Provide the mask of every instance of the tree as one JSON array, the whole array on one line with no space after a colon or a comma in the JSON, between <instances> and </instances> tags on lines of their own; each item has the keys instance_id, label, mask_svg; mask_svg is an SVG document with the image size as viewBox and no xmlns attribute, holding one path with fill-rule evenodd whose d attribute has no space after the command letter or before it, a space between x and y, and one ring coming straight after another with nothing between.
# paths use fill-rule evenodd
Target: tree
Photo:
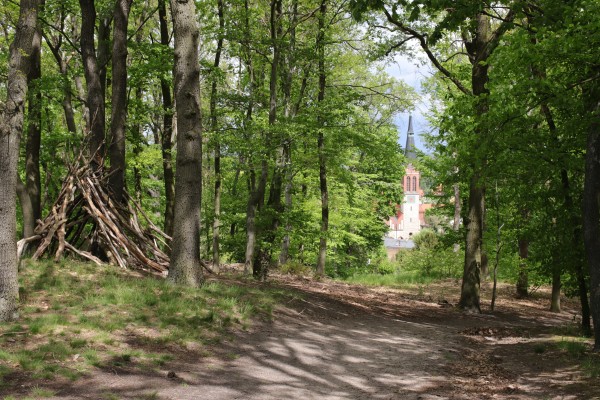
<instances>
[{"instance_id":1,"label":"tree","mask_svg":"<svg viewBox=\"0 0 600 400\"><path fill-rule=\"evenodd\" d=\"M177 118L177 145L175 191L173 242L168 279L172 282L196 287L202 283L203 277L201 266L199 243L200 239L200 208L202 193L202 134L199 85L200 71L198 60L199 42L199 31L196 15L195 3L191 0L171 0L171 7L175 41L174 84Z\"/></svg>"},{"instance_id":2,"label":"tree","mask_svg":"<svg viewBox=\"0 0 600 400\"><path fill-rule=\"evenodd\" d=\"M327 181L327 161L325 153L325 140L324 131L325 121L323 115L319 115L317 124L318 134L317 146L319 163L319 183L321 198L321 227L319 249L316 270L317 275L323 275L325 270L326 257L327 251L327 240L329 221L329 197ZM326 81L325 60L325 19L327 7L327 0L322 0L319 11L317 43L319 87L318 96L318 102L322 104L325 98Z\"/></svg>"},{"instance_id":3,"label":"tree","mask_svg":"<svg viewBox=\"0 0 600 400\"><path fill-rule=\"evenodd\" d=\"M10 53L6 101L0 105L0 151L3 155L0 159L0 185L3 189L0 193L0 321L9 321L18 318L18 286L17 273L18 265L16 243L16 198L17 168L21 135L23 130L24 112L28 89L27 78L32 62L33 42L37 27L37 22L40 0L23 0L20 4L19 20L16 29L15 36L10 48Z\"/></svg>"},{"instance_id":4,"label":"tree","mask_svg":"<svg viewBox=\"0 0 600 400\"><path fill-rule=\"evenodd\" d=\"M114 10L113 44L112 55L112 97L111 120L111 138L109 150L110 160L110 166L109 185L112 198L117 203L124 203L126 161L125 156L126 135L125 135L127 112L127 29L130 10L132 0L117 0Z\"/></svg>"},{"instance_id":5,"label":"tree","mask_svg":"<svg viewBox=\"0 0 600 400\"><path fill-rule=\"evenodd\" d=\"M87 106L89 110L89 119L88 124L89 142L88 147L89 155L92 159L91 166L96 169L103 163L104 153L105 127L105 115L104 92L103 78L102 73L103 69L99 64L94 43L96 15L96 10L94 0L80 0L81 12L82 17L81 26L81 52L87 88Z\"/></svg>"}]
</instances>

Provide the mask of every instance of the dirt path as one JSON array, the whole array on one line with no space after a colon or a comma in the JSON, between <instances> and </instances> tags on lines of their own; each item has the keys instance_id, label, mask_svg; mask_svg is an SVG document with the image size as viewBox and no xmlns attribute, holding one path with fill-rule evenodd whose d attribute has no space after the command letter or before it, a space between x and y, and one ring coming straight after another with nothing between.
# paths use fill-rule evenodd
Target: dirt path
<instances>
[{"instance_id":1,"label":"dirt path","mask_svg":"<svg viewBox=\"0 0 600 400\"><path fill-rule=\"evenodd\" d=\"M348 286L343 284L310 282L299 279L284 278L277 283L296 290L299 295L277 309L273 321L255 325L251 332L238 333L218 346L210 357L191 352L181 354L162 371L117 370L98 372L67 387L57 388L56 399L135 399L486 399L600 399L600 383L584 377L576 363L549 344L543 352L536 352L556 327L569 322L570 314L555 315L547 312L535 302L521 303L493 315L467 316L425 295L408 295L399 292Z\"/></svg>"}]
</instances>

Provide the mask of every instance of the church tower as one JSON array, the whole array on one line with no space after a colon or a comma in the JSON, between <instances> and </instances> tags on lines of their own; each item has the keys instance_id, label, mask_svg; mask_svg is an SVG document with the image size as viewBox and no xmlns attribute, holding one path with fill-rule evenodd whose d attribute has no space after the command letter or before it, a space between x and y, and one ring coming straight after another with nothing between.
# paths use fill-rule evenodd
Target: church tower
<instances>
[{"instance_id":1,"label":"church tower","mask_svg":"<svg viewBox=\"0 0 600 400\"><path fill-rule=\"evenodd\" d=\"M401 240L410 240L413 235L419 232L425 223L424 219L425 209L431 206L428 204L422 204L424 201L424 193L420 186L420 173L413 164L417 158L417 154L414 135L412 116L409 116L408 130L404 154L408 162L405 170L405 174L403 183L404 197L402 204L397 205L397 213L386 222L390 228L387 237L392 239Z\"/></svg>"},{"instance_id":2,"label":"church tower","mask_svg":"<svg viewBox=\"0 0 600 400\"><path fill-rule=\"evenodd\" d=\"M413 162L416 160L416 152L412 116L409 116L408 130L405 151L405 156L409 162L407 166L404 181L404 200L402 206L402 239L408 239L414 234L421 230L421 221L420 210L421 198L423 194L420 187L420 172L414 168Z\"/></svg>"}]
</instances>

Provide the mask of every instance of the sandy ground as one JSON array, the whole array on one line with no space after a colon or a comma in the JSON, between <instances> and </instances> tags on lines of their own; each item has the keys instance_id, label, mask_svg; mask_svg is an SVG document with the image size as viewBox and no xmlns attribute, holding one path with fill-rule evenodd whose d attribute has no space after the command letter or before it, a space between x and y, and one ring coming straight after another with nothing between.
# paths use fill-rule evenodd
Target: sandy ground
<instances>
[{"instance_id":1,"label":"sandy ground","mask_svg":"<svg viewBox=\"0 0 600 400\"><path fill-rule=\"evenodd\" d=\"M281 276L266 285L284 286L299 294L276 309L273 320L256 323L249 332L236 332L207 353L192 350L176 352L177 358L162 369L143 372L137 369L94 370L89 376L68 384L49 385L55 392L55 399L350 399L600 399L600 379L591 379L582 372L580 363L555 347L557 329L571 322L576 314L573 309L558 315L546 311L547 299L519 301L511 297L508 289L501 296L494 314L466 315L455 309L456 295L430 287L418 294ZM534 351L545 343L548 348L541 353Z\"/></svg>"}]
</instances>

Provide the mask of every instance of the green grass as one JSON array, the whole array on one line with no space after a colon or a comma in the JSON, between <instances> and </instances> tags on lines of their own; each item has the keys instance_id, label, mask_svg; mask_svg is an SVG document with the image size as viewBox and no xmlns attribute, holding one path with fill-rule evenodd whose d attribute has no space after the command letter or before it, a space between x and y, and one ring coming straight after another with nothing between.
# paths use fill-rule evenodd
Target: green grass
<instances>
[{"instance_id":1,"label":"green grass","mask_svg":"<svg viewBox=\"0 0 600 400\"><path fill-rule=\"evenodd\" d=\"M345 279L346 282L374 286L403 287L412 286L427 285L445 278L445 277L438 274L434 274L426 275L419 271L415 270L404 270L402 271L398 271L392 274L380 275L382 274L357 274Z\"/></svg>"},{"instance_id":2,"label":"green grass","mask_svg":"<svg viewBox=\"0 0 600 400\"><path fill-rule=\"evenodd\" d=\"M572 338L567 340L564 339L558 342L557 346L560 349L567 352L571 357L578 358L583 357L586 353L588 349L588 345L583 341L575 339L577 338Z\"/></svg>"},{"instance_id":3,"label":"green grass","mask_svg":"<svg viewBox=\"0 0 600 400\"><path fill-rule=\"evenodd\" d=\"M35 379L50 379L60 376L73 380L90 368L122 366L138 368L159 368L172 359L164 350L166 345L182 347L192 342L199 346L218 341L228 328L245 328L253 317L270 318L270 312L283 294L279 291L211 282L198 289L177 287L157 278L135 276L117 268L108 266L103 267L70 261L60 263L23 261L21 276L21 319L19 323L0 327L0 386L10 385L10 373L22 373Z\"/></svg>"},{"instance_id":4,"label":"green grass","mask_svg":"<svg viewBox=\"0 0 600 400\"><path fill-rule=\"evenodd\" d=\"M563 351L566 355L566 356L579 362L584 373L591 378L596 378L600 377L600 354L590 353L590 345L587 339L582 337L564 337L556 343L558 349Z\"/></svg>"}]
</instances>

